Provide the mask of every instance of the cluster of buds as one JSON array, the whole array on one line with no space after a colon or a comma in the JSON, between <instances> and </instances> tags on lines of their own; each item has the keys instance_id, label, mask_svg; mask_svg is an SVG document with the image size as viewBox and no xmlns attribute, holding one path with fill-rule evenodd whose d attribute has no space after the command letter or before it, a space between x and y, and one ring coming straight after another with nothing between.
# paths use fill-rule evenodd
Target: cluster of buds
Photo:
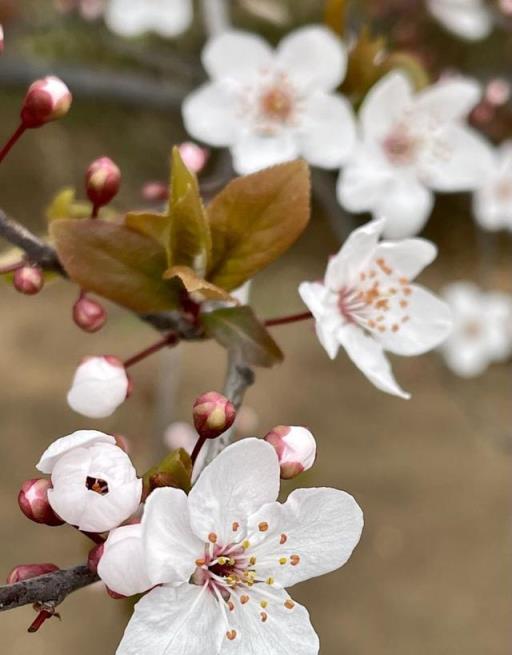
<instances>
[{"instance_id":1,"label":"cluster of buds","mask_svg":"<svg viewBox=\"0 0 512 655\"><path fill-rule=\"evenodd\" d=\"M314 464L316 457L316 442L311 432L305 428L293 426L277 426L265 436L265 440L273 446L277 454L279 461L281 474L281 478L285 480L294 478L301 473L310 469Z\"/></svg>"},{"instance_id":2,"label":"cluster of buds","mask_svg":"<svg viewBox=\"0 0 512 655\"><path fill-rule=\"evenodd\" d=\"M107 320L107 314L103 306L98 302L89 298L82 292L73 306L72 315L76 325L86 332L93 333L101 329Z\"/></svg>"},{"instance_id":3,"label":"cluster of buds","mask_svg":"<svg viewBox=\"0 0 512 655\"><path fill-rule=\"evenodd\" d=\"M24 264L24 265L16 269L13 276L13 287L19 292L26 295L34 295L40 292L44 285L44 275L42 269L38 265Z\"/></svg>"},{"instance_id":4,"label":"cluster of buds","mask_svg":"<svg viewBox=\"0 0 512 655\"><path fill-rule=\"evenodd\" d=\"M116 196L119 190L121 182L121 172L118 166L108 157L101 157L90 164L86 172L85 183L86 193L94 208L95 212L110 203L112 199Z\"/></svg>"},{"instance_id":5,"label":"cluster of buds","mask_svg":"<svg viewBox=\"0 0 512 655\"><path fill-rule=\"evenodd\" d=\"M47 123L64 117L69 111L72 101L72 96L70 91L63 81L54 76L48 76L43 79L35 81L29 88L22 105L21 114L21 119L23 127L27 129L37 128Z\"/></svg>"}]
</instances>

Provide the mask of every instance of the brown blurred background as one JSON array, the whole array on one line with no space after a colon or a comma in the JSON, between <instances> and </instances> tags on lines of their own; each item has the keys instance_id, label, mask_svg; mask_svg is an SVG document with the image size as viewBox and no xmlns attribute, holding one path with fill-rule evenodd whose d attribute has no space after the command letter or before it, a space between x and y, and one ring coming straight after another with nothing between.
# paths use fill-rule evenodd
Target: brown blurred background
<instances>
[{"instance_id":1,"label":"brown blurred background","mask_svg":"<svg viewBox=\"0 0 512 655\"><path fill-rule=\"evenodd\" d=\"M308 323L274 329L287 357L284 364L272 370L260 370L246 403L257 411L261 435L277 424L305 424L316 434L320 454L314 470L298 479L298 486L336 486L352 493L364 509L367 524L360 545L347 565L335 574L303 584L291 593L309 608L321 639L323 655L484 655L507 655L511 645L512 581L510 503L510 477L512 470L512 381L510 365L495 366L477 380L462 381L447 371L436 354L415 358L393 359L397 380L414 395L408 402L378 392L341 353L334 363L327 358ZM34 298L21 297L5 284L0 284L0 518L0 577L17 564L49 560L63 567L84 561L89 543L69 528L49 528L29 523L20 512L15 499L22 481L36 475L34 464L51 440L77 429L91 427L128 436L134 461L141 474L162 447L162 415L188 421L193 398L207 389L222 389L225 355L215 344L181 345L176 353L153 358L134 369L135 394L110 420L94 421L76 416L66 405L65 396L75 365L84 354L113 353L123 358L151 343L156 334L128 314L110 305L108 326L97 335L83 335L69 319L76 289L58 280ZM169 147L185 137L178 115L77 98L72 114L64 121L27 135L0 170L0 206L36 231L44 231L44 209L57 189L69 184L81 189L84 168L93 158L107 153L122 167L124 180L118 206L128 210L142 205L140 190L143 181L167 177ZM30 607L0 614L0 651L9 655L112 654L130 613L124 602L110 600L99 585L73 594L61 607L62 621L50 620L36 636L25 633L34 613ZM456 279L472 279L486 286L512 291L511 239L478 234L472 223L467 197L441 200L425 234L440 245L441 255L422 280L434 289ZM338 249L338 241L318 207L309 230L284 258L255 279L253 305L262 318L303 310L296 289L300 280L320 277L327 255ZM3 140L14 126L23 89L1 89L0 132ZM174 384L161 386L166 377Z\"/></svg>"}]
</instances>

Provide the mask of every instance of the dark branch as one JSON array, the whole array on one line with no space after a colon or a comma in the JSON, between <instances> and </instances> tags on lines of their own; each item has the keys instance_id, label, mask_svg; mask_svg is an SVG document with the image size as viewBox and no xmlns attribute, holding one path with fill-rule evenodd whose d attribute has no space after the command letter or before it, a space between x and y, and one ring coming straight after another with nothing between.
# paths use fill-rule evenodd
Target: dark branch
<instances>
[{"instance_id":1,"label":"dark branch","mask_svg":"<svg viewBox=\"0 0 512 655\"><path fill-rule=\"evenodd\" d=\"M91 584L99 580L97 574L91 572L86 565L79 565L69 569L53 572L27 580L9 585L0 586L0 611L5 611L13 609L29 604L50 604L57 607L68 595L75 591Z\"/></svg>"}]
</instances>

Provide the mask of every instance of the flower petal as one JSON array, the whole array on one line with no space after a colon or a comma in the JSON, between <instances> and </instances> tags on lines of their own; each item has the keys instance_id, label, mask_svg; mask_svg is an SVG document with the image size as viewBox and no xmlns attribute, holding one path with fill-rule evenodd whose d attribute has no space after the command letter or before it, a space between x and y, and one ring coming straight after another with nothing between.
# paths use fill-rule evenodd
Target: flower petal
<instances>
[{"instance_id":1,"label":"flower petal","mask_svg":"<svg viewBox=\"0 0 512 655\"><path fill-rule=\"evenodd\" d=\"M452 0L429 0L429 8L431 12L447 29L464 38L471 40L479 40L484 38L489 35L492 29L492 20L491 13L483 5L480 0L475 0L468 2L459 2Z\"/></svg>"},{"instance_id":2,"label":"flower petal","mask_svg":"<svg viewBox=\"0 0 512 655\"><path fill-rule=\"evenodd\" d=\"M385 392L409 400L410 395L402 390L393 376L390 364L385 355L382 345L373 338L367 335L358 326L348 324L339 331L339 339L349 357L360 370L377 388Z\"/></svg>"},{"instance_id":3,"label":"flower petal","mask_svg":"<svg viewBox=\"0 0 512 655\"><path fill-rule=\"evenodd\" d=\"M236 30L232 30L223 33L209 40L202 53L202 63L209 76L215 80L232 78L237 80L246 81L260 70L269 67L273 61L273 51L264 39L252 33Z\"/></svg>"},{"instance_id":4,"label":"flower petal","mask_svg":"<svg viewBox=\"0 0 512 655\"><path fill-rule=\"evenodd\" d=\"M302 90L309 91L315 90L330 91L336 89L345 77L347 61L347 56L345 47L341 41L331 30L319 25L315 25L298 29L282 39L278 47L276 62L279 68L289 75L293 84Z\"/></svg>"},{"instance_id":5,"label":"flower petal","mask_svg":"<svg viewBox=\"0 0 512 655\"><path fill-rule=\"evenodd\" d=\"M316 322L315 326L318 339L331 359L335 359L339 348L339 343L337 337L337 330L342 321L341 314L338 320L334 320L327 303L328 297L331 293L322 283L315 283L303 282L299 287L299 293L303 301L312 313Z\"/></svg>"},{"instance_id":6,"label":"flower petal","mask_svg":"<svg viewBox=\"0 0 512 655\"><path fill-rule=\"evenodd\" d=\"M256 561L262 559L266 562L275 559L275 565L270 564L268 570L262 569L256 564L257 576L264 577L272 575L281 586L288 587L311 578L326 574L343 566L349 558L359 541L364 523L361 509L352 496L340 490L327 488L312 488L293 491L284 504L274 503L267 505L250 518L248 534L262 535L258 530L258 526L264 521L269 527L267 532L263 533L261 541L251 552L256 556ZM283 557L288 559L287 565L280 565L279 561ZM297 555L299 559L290 559ZM283 544L283 534L286 540Z\"/></svg>"},{"instance_id":7,"label":"flower petal","mask_svg":"<svg viewBox=\"0 0 512 655\"><path fill-rule=\"evenodd\" d=\"M394 171L377 148L366 146L358 146L355 152L339 176L337 186L337 195L339 203L348 211L356 213L373 210L378 204L381 198L386 196L394 177Z\"/></svg>"},{"instance_id":8,"label":"flower petal","mask_svg":"<svg viewBox=\"0 0 512 655\"><path fill-rule=\"evenodd\" d=\"M375 211L377 217L386 219L386 224L383 235L387 239L401 239L419 233L426 223L432 211L434 200L433 194L425 186L409 176L397 176L389 186L387 193L380 198Z\"/></svg>"},{"instance_id":9,"label":"flower petal","mask_svg":"<svg viewBox=\"0 0 512 655\"><path fill-rule=\"evenodd\" d=\"M305 159L312 165L328 169L340 167L347 159L354 147L356 136L355 120L352 107L343 96L336 94L315 93L311 95L305 102L303 122L300 132L300 150Z\"/></svg>"},{"instance_id":10,"label":"flower petal","mask_svg":"<svg viewBox=\"0 0 512 655\"><path fill-rule=\"evenodd\" d=\"M243 526L248 516L265 504L276 500L279 491L280 471L278 459L273 447L263 440L247 438L228 447L207 466L201 474L189 495L190 519L193 531L206 543L212 533L218 536L218 544L229 544L233 537L232 524L237 523Z\"/></svg>"},{"instance_id":11,"label":"flower petal","mask_svg":"<svg viewBox=\"0 0 512 655\"><path fill-rule=\"evenodd\" d=\"M204 544L193 534L190 523L187 496L182 490L171 488L163 488L154 490L146 502L142 523L143 527L143 540L146 557L146 567L149 578L153 584L168 583L176 584L187 581L192 574L196 567L195 561L203 554Z\"/></svg>"},{"instance_id":12,"label":"flower petal","mask_svg":"<svg viewBox=\"0 0 512 655\"><path fill-rule=\"evenodd\" d=\"M137 603L135 610L115 655L165 655L173 653L177 655L204 655L206 644L211 655L219 653L225 633L217 599L204 587L187 584L178 587L164 586L152 590Z\"/></svg>"},{"instance_id":13,"label":"flower petal","mask_svg":"<svg viewBox=\"0 0 512 655\"><path fill-rule=\"evenodd\" d=\"M139 2L135 0L110 0L105 10L105 22L110 30L124 37L134 37L143 34L147 28L147 11L143 2Z\"/></svg>"},{"instance_id":14,"label":"flower petal","mask_svg":"<svg viewBox=\"0 0 512 655\"><path fill-rule=\"evenodd\" d=\"M207 83L198 88L186 97L182 106L182 114L186 130L193 138L217 147L229 146L235 141L238 125L238 121L235 112L233 99L221 83Z\"/></svg>"},{"instance_id":15,"label":"flower petal","mask_svg":"<svg viewBox=\"0 0 512 655\"><path fill-rule=\"evenodd\" d=\"M317 655L319 651L319 640L311 623L308 611L298 603L291 602L287 593L283 590L271 590L275 600L269 602L267 611L262 612L257 601L243 606L238 602L234 611L229 616L230 623L236 632L236 637L233 641L225 640L219 655L291 655ZM258 597L258 592L256 584L252 589L254 596ZM285 602L289 605L290 609L284 606Z\"/></svg>"},{"instance_id":16,"label":"flower petal","mask_svg":"<svg viewBox=\"0 0 512 655\"><path fill-rule=\"evenodd\" d=\"M423 269L434 261L438 253L438 249L432 242L419 238L406 239L395 242L385 241L378 244L375 253L375 260L384 259L387 266L410 280L414 279Z\"/></svg>"},{"instance_id":17,"label":"flower petal","mask_svg":"<svg viewBox=\"0 0 512 655\"><path fill-rule=\"evenodd\" d=\"M105 544L103 554L98 565L98 575L110 590L125 596L130 596L149 590L152 585L145 568L142 534L142 528L140 524L119 527L111 532Z\"/></svg>"},{"instance_id":18,"label":"flower petal","mask_svg":"<svg viewBox=\"0 0 512 655\"><path fill-rule=\"evenodd\" d=\"M425 112L438 122L447 122L465 118L478 103L482 95L482 87L477 81L470 78L459 77L441 81L428 87L416 95L414 111Z\"/></svg>"},{"instance_id":19,"label":"flower petal","mask_svg":"<svg viewBox=\"0 0 512 655\"><path fill-rule=\"evenodd\" d=\"M192 0L172 0L172 3L167 0L162 0L159 7L154 9L150 26L154 32L165 38L170 38L178 36L187 30L192 23L194 17ZM143 4L148 4L144 1Z\"/></svg>"},{"instance_id":20,"label":"flower petal","mask_svg":"<svg viewBox=\"0 0 512 655\"><path fill-rule=\"evenodd\" d=\"M117 527L133 515L137 510L141 501L142 489L142 479L137 479L125 484L110 491L105 496L87 489L87 503L78 523L79 529L88 532L104 532Z\"/></svg>"},{"instance_id":21,"label":"flower petal","mask_svg":"<svg viewBox=\"0 0 512 655\"><path fill-rule=\"evenodd\" d=\"M408 319L405 323L397 322L398 330L394 332L389 330L375 336L387 351L400 355L409 356L422 354L438 346L447 339L453 327L452 313L447 303L422 287L415 285L410 286L411 293L408 297L408 306L406 311Z\"/></svg>"},{"instance_id":22,"label":"flower petal","mask_svg":"<svg viewBox=\"0 0 512 655\"><path fill-rule=\"evenodd\" d=\"M60 438L53 442L42 455L36 467L40 471L47 474L52 473L54 467L59 458L71 450L78 447L83 447L97 443L115 444L115 439L111 436L95 430L81 430Z\"/></svg>"},{"instance_id":23,"label":"flower petal","mask_svg":"<svg viewBox=\"0 0 512 655\"><path fill-rule=\"evenodd\" d=\"M232 148L233 166L238 174L249 174L271 166L296 159L299 155L299 145L293 133L288 130L282 130L276 134L267 136L249 132L237 140Z\"/></svg>"},{"instance_id":24,"label":"flower petal","mask_svg":"<svg viewBox=\"0 0 512 655\"><path fill-rule=\"evenodd\" d=\"M364 138L373 141L381 141L389 132L402 118L405 112L412 107L413 99L413 85L405 73L398 71L394 71L385 76L374 85L367 95L361 107L359 115Z\"/></svg>"}]
</instances>

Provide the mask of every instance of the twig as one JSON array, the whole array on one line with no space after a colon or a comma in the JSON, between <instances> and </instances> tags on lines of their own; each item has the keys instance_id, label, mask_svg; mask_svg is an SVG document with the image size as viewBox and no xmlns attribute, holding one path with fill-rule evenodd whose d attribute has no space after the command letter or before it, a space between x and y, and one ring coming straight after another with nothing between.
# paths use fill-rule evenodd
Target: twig
<instances>
[{"instance_id":1,"label":"twig","mask_svg":"<svg viewBox=\"0 0 512 655\"><path fill-rule=\"evenodd\" d=\"M9 585L0 586L0 611L8 611L29 604L42 603L50 603L56 606L62 602L68 595L75 591L91 584L99 580L97 574L91 572L86 565L79 565L69 569L57 571Z\"/></svg>"},{"instance_id":2,"label":"twig","mask_svg":"<svg viewBox=\"0 0 512 655\"><path fill-rule=\"evenodd\" d=\"M202 0L201 7L203 20L206 34L210 37L213 37L227 30L231 25L230 11L229 4L229 0Z\"/></svg>"}]
</instances>

